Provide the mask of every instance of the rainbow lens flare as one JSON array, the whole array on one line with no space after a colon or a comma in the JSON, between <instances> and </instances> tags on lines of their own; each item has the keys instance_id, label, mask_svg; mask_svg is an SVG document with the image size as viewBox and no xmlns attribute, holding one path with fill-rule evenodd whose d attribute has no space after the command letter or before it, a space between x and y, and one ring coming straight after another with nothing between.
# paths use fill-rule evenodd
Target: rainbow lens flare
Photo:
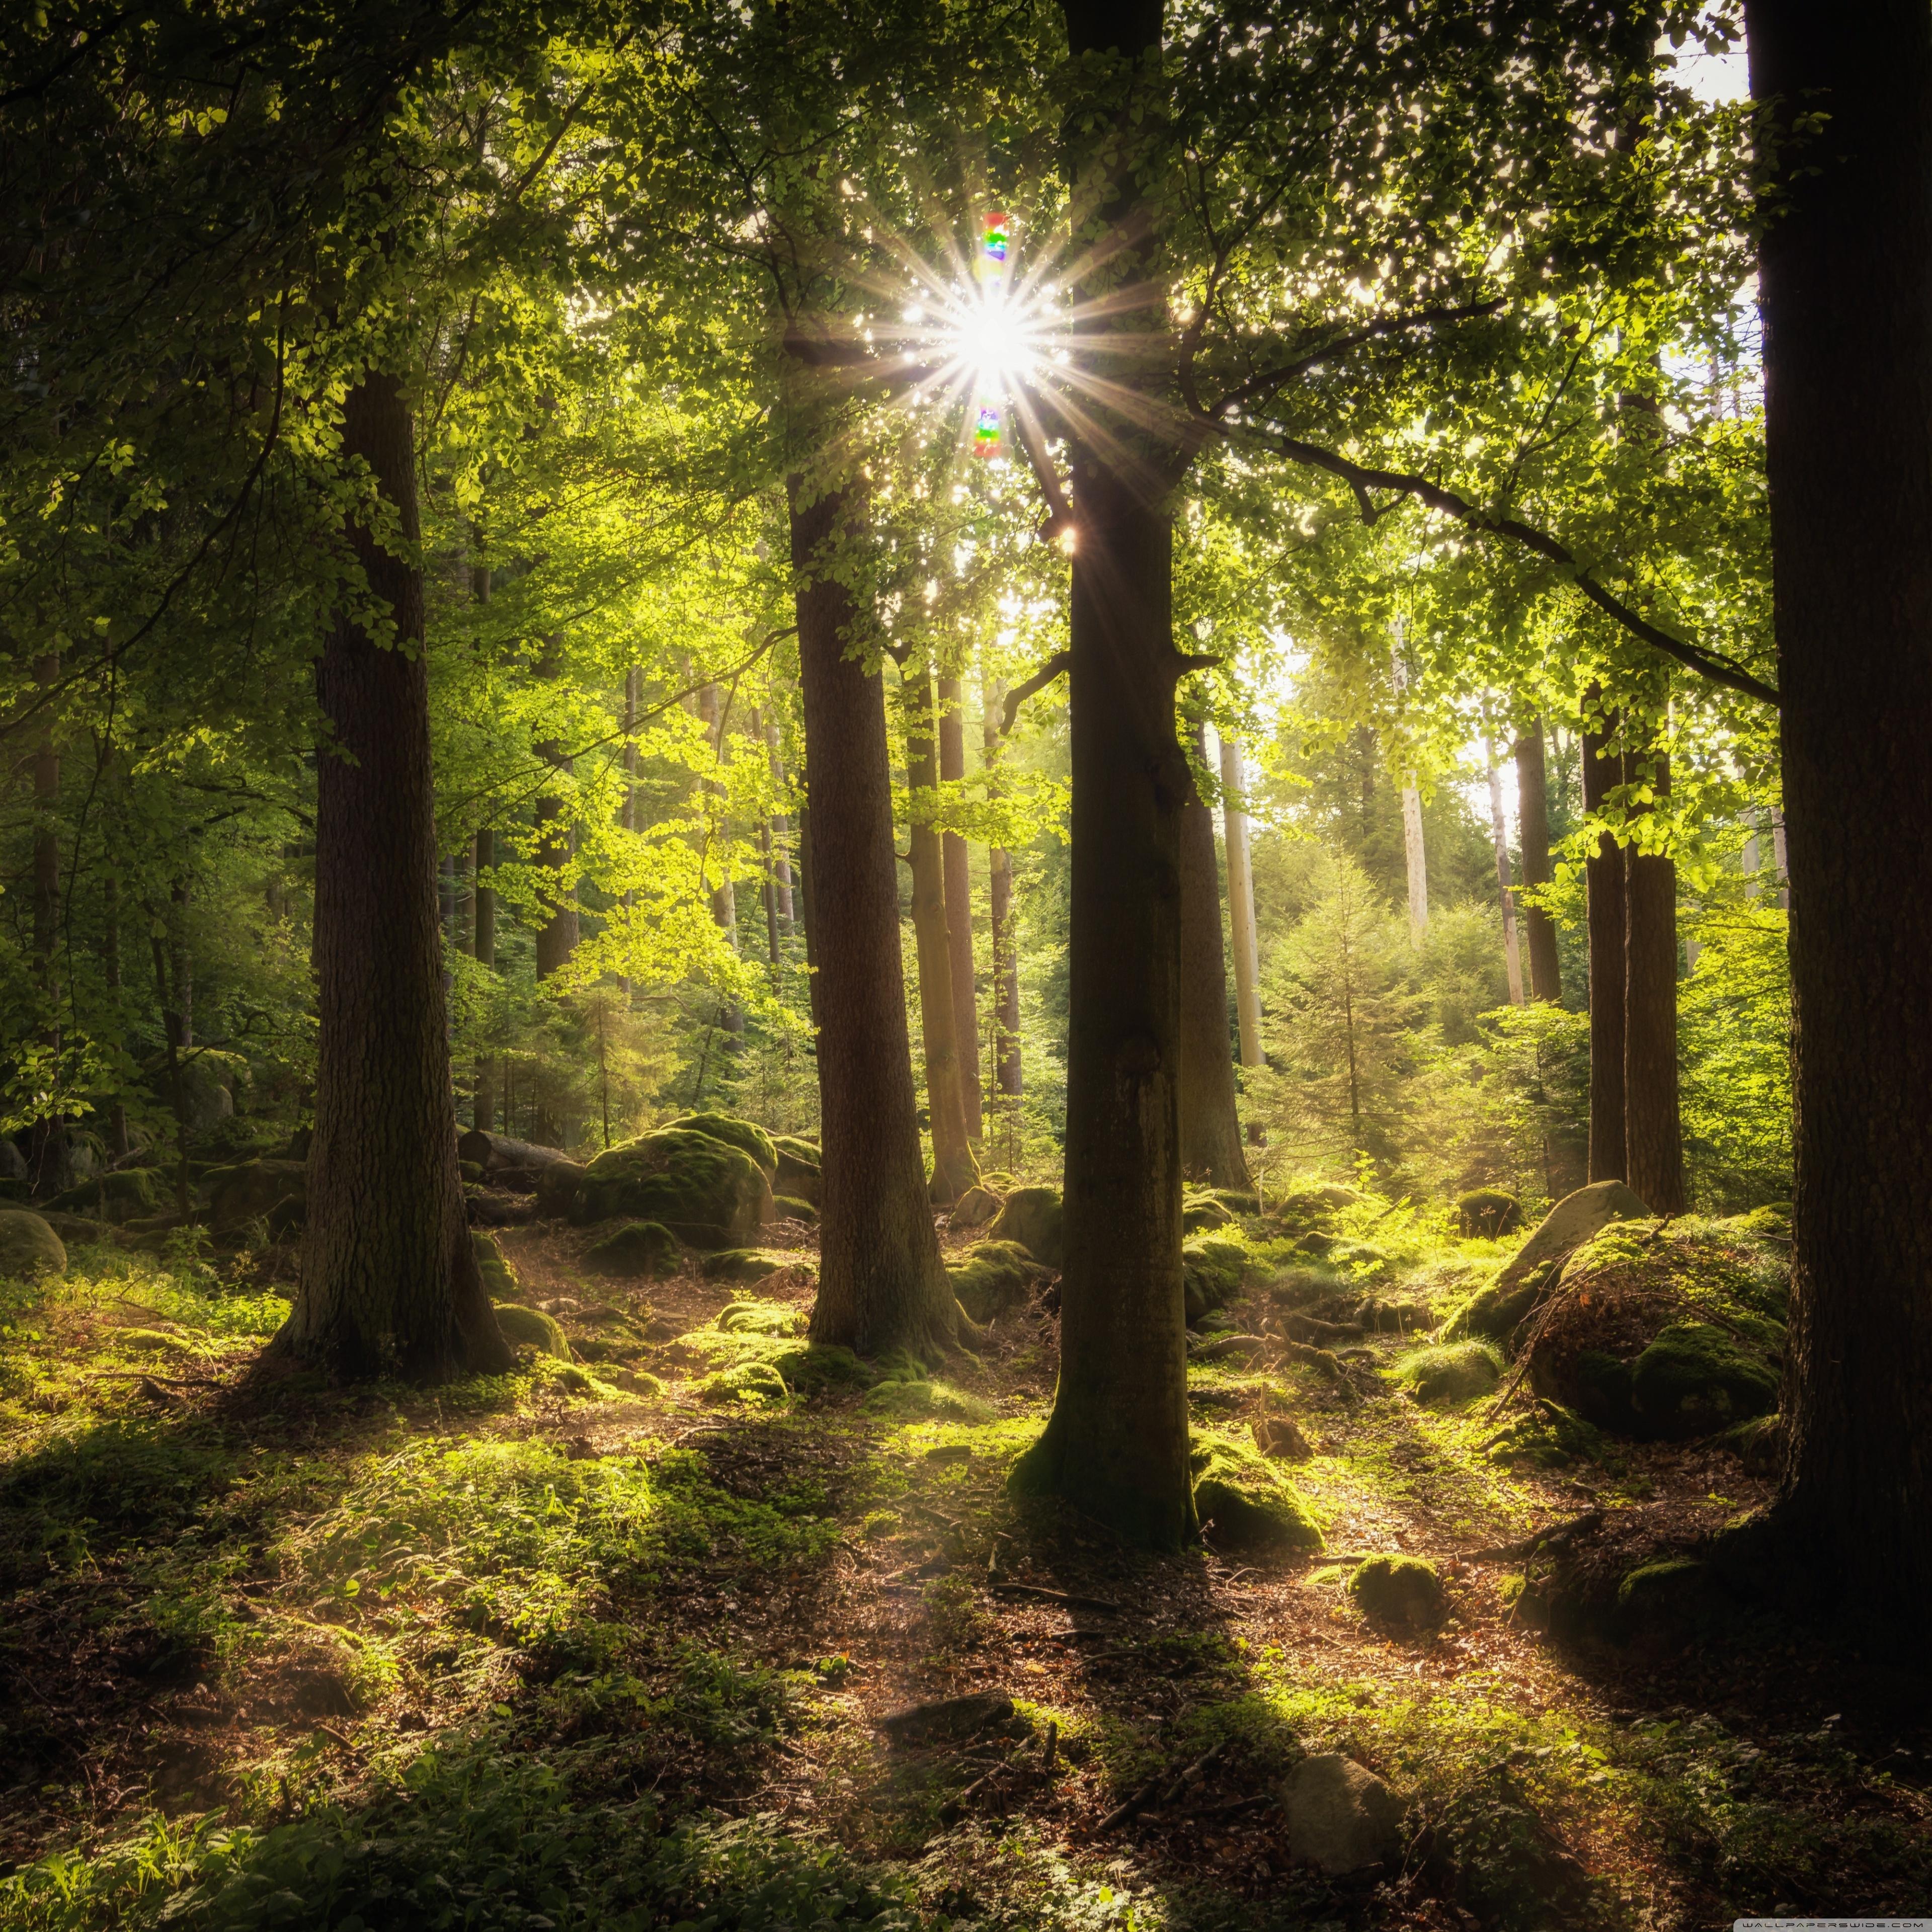
<instances>
[{"instance_id":1,"label":"rainbow lens flare","mask_svg":"<svg viewBox=\"0 0 1932 1932\"><path fill-rule=\"evenodd\" d=\"M981 238L977 264L978 279L983 282L1005 282L1010 248L1007 217L1000 211L988 211L981 224Z\"/></svg>"},{"instance_id":2,"label":"rainbow lens flare","mask_svg":"<svg viewBox=\"0 0 1932 1932\"><path fill-rule=\"evenodd\" d=\"M978 406L974 439L974 454L983 457L997 457L1000 452L1001 430L1000 410L992 401L982 400Z\"/></svg>"}]
</instances>

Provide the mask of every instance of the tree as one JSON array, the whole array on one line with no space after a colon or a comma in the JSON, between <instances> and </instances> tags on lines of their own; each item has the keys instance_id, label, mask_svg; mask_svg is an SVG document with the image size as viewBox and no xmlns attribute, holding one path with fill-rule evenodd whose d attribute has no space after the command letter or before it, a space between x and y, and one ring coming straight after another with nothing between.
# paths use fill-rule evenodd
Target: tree
<instances>
[{"instance_id":1,"label":"tree","mask_svg":"<svg viewBox=\"0 0 1932 1932\"><path fill-rule=\"evenodd\" d=\"M1797 1533L1806 1572L1866 1612L1916 1632L1932 1588L1932 1524L1924 1486L1932 1460L1932 1238L1922 1207L1931 1162L1925 1096L1932 1084L1932 776L1923 730L1932 709L1932 15L1912 0L1884 0L1850 11L1786 0L1750 0L1746 9L1753 95L1772 109L1773 154L1760 262L1766 338L1766 420L1791 912L1796 1130L1792 1330L1786 1371L1787 1464L1776 1522Z\"/></svg>"},{"instance_id":2,"label":"tree","mask_svg":"<svg viewBox=\"0 0 1932 1932\"><path fill-rule=\"evenodd\" d=\"M1677 890L1675 862L1661 842L1670 835L1656 807L1670 795L1669 756L1658 746L1645 758L1625 755L1626 809L1631 830L1624 854L1625 946L1624 1049L1624 1180L1659 1214L1682 1214L1688 1206L1678 1096Z\"/></svg>"},{"instance_id":3,"label":"tree","mask_svg":"<svg viewBox=\"0 0 1932 1932\"><path fill-rule=\"evenodd\" d=\"M1624 849L1612 830L1600 830L1586 861L1589 945L1590 1088L1588 1176L1591 1181L1624 1178L1626 1172L1624 1118L1624 1048L1626 958L1625 864ZM1582 756L1583 803L1586 814L1595 815L1624 782L1624 760L1616 742L1620 722L1612 715L1602 718L1598 730L1585 725Z\"/></svg>"},{"instance_id":4,"label":"tree","mask_svg":"<svg viewBox=\"0 0 1932 1932\"><path fill-rule=\"evenodd\" d=\"M980 1032L976 988L970 856L968 841L956 831L942 834L945 905L955 1046L966 1131L971 1141L979 1142L983 1134L982 1092L978 1053ZM950 787L963 783L966 777L962 680L956 675L938 677L939 779Z\"/></svg>"},{"instance_id":5,"label":"tree","mask_svg":"<svg viewBox=\"0 0 1932 1932\"><path fill-rule=\"evenodd\" d=\"M1180 1159L1184 1173L1222 1187L1249 1190L1252 1184L1243 1148L1228 1027L1227 982L1212 811L1197 797L1184 808L1180 835ZM1205 770L1204 728L1197 723L1194 736L1196 760Z\"/></svg>"},{"instance_id":6,"label":"tree","mask_svg":"<svg viewBox=\"0 0 1932 1932\"><path fill-rule=\"evenodd\" d=\"M1544 720L1538 716L1522 734L1514 746L1519 805L1519 846L1524 886L1532 892L1549 884L1554 877L1551 857ZM1529 958L1532 998L1538 1000L1560 1004L1562 989L1556 927L1550 912L1532 898L1522 906Z\"/></svg>"}]
</instances>

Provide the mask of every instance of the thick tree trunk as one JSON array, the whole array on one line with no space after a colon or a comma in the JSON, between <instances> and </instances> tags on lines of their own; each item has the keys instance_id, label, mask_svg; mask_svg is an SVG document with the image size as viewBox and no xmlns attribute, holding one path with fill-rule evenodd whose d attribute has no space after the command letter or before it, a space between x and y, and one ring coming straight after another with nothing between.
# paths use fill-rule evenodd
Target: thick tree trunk
<instances>
[{"instance_id":1,"label":"thick tree trunk","mask_svg":"<svg viewBox=\"0 0 1932 1932\"><path fill-rule=\"evenodd\" d=\"M103 876L103 908L102 962L116 1036L124 1036L126 1018L124 1001L124 974L121 935L119 880L111 869ZM131 1151L125 1102L117 1094L109 1114L109 1142L111 1152L117 1160Z\"/></svg>"},{"instance_id":2,"label":"thick tree trunk","mask_svg":"<svg viewBox=\"0 0 1932 1932\"><path fill-rule=\"evenodd\" d=\"M1492 744L1485 738L1485 752L1492 841L1504 944L1507 982L1511 1005L1523 1004L1523 987L1510 863L1499 778Z\"/></svg>"},{"instance_id":3,"label":"thick tree trunk","mask_svg":"<svg viewBox=\"0 0 1932 1932\"><path fill-rule=\"evenodd\" d=\"M464 1371L501 1372L513 1362L482 1286L466 1224L458 1168L436 922L435 848L422 592L410 412L395 377L369 373L345 400L344 450L364 460L396 517L405 554L392 555L360 524L348 534L372 593L394 611L395 648L380 648L346 617L330 632L321 662L319 694L332 733L318 776L314 953L320 1018L315 1111L300 1289L278 1345L337 1375L439 1380Z\"/></svg>"},{"instance_id":4,"label":"thick tree trunk","mask_svg":"<svg viewBox=\"0 0 1932 1932\"><path fill-rule=\"evenodd\" d=\"M930 1356L956 1337L959 1312L942 1264L926 1187L907 1030L883 680L861 661L864 628L848 589L827 567L838 542L851 534L857 503L836 490L810 500L796 478L789 490L808 769L808 928L817 968L814 996L821 1106L820 1282L810 1324L812 1339L875 1354L899 1347Z\"/></svg>"},{"instance_id":5,"label":"thick tree trunk","mask_svg":"<svg viewBox=\"0 0 1932 1932\"><path fill-rule=\"evenodd\" d=\"M1184 806L1180 836L1180 1156L1184 1174L1222 1187L1248 1190L1252 1184L1243 1149L1228 1024L1227 984L1212 811L1196 796ZM1204 729L1195 727L1196 754L1205 764Z\"/></svg>"},{"instance_id":6,"label":"thick tree trunk","mask_svg":"<svg viewBox=\"0 0 1932 1932\"><path fill-rule=\"evenodd\" d=\"M1790 893L1796 1111L1792 1322L1786 1361L1787 1469L1781 1519L1805 1535L1804 1565L1862 1610L1916 1638L1932 1585L1932 1221L1925 1212L1932 1135L1932 766L1924 738L1932 706L1932 13L1911 0L1834 9L1792 0L1750 0L1746 9L1754 94L1829 122L1790 154L1794 170L1761 244L1761 304L1766 322L1766 429Z\"/></svg>"},{"instance_id":7,"label":"thick tree trunk","mask_svg":"<svg viewBox=\"0 0 1932 1932\"><path fill-rule=\"evenodd\" d=\"M707 779L704 784L714 819L709 836L708 868L720 880L710 892L712 919L735 952L739 945L735 890L730 876L728 827L723 818L724 788L718 781ZM714 683L706 683L698 694L698 713L710 740L714 758L722 765L726 759L726 738L719 688ZM728 1034L736 1039L744 1033L744 1016L734 1004L726 1003L720 1008L720 1023Z\"/></svg>"},{"instance_id":8,"label":"thick tree trunk","mask_svg":"<svg viewBox=\"0 0 1932 1932\"><path fill-rule=\"evenodd\" d=\"M950 980L962 1098L968 1134L976 1143L983 1136L982 1102L979 1058L980 1035L973 932L970 856L967 840L956 832L942 834L946 918L950 957ZM938 679L939 778L948 784L962 782L966 776L961 680L943 676Z\"/></svg>"},{"instance_id":9,"label":"thick tree trunk","mask_svg":"<svg viewBox=\"0 0 1932 1932\"><path fill-rule=\"evenodd\" d=\"M1022 1066L1020 1037L1019 983L1012 909L1012 877L1010 856L1004 848L989 848L988 913L993 995L992 1038L994 1084L1002 1096L1016 1102L1022 1093ZM999 720L1005 689L1000 680L988 678L982 686L982 741L988 775L987 789L989 801L1000 796L998 768L1000 745Z\"/></svg>"},{"instance_id":10,"label":"thick tree trunk","mask_svg":"<svg viewBox=\"0 0 1932 1932\"><path fill-rule=\"evenodd\" d=\"M802 801L799 812L797 886L796 902L803 934L806 956L808 1004L814 1028L819 1024L818 964L814 893L815 864L812 853L809 805ZM802 788L807 800L809 795L809 772L807 770Z\"/></svg>"},{"instance_id":11,"label":"thick tree trunk","mask_svg":"<svg viewBox=\"0 0 1932 1932\"><path fill-rule=\"evenodd\" d=\"M1553 878L1550 841L1544 721L1538 718L1514 748L1519 794L1519 842L1524 885L1532 889L1549 884ZM1527 904L1522 910L1528 943L1532 997L1554 1004L1561 1000L1561 977L1556 929L1550 914L1538 906Z\"/></svg>"},{"instance_id":12,"label":"thick tree trunk","mask_svg":"<svg viewBox=\"0 0 1932 1932\"><path fill-rule=\"evenodd\" d=\"M574 849L574 830L568 817L569 800L562 793L539 795L534 804L538 833L533 856L536 864L552 876L538 895L547 915L536 935L536 967L538 979L547 978L569 963L580 938L580 921L574 886L568 877ZM573 775L574 764L560 739L541 741L535 748L537 755L566 778ZM556 681L562 674L562 639L554 635L547 640L536 674L545 681Z\"/></svg>"},{"instance_id":13,"label":"thick tree trunk","mask_svg":"<svg viewBox=\"0 0 1932 1932\"><path fill-rule=\"evenodd\" d=\"M772 874L778 923L782 934L789 937L795 924L794 887L790 857L791 835L788 815L782 809L774 812L769 821L772 854ZM765 721L764 732L771 780L776 793L782 796L785 782L777 718L768 716Z\"/></svg>"},{"instance_id":14,"label":"thick tree trunk","mask_svg":"<svg viewBox=\"0 0 1932 1932\"><path fill-rule=\"evenodd\" d=\"M932 1198L937 1204L950 1204L976 1183L979 1172L972 1154L964 1105L961 1055L957 1038L941 838L932 824L938 776L932 677L922 664L904 677L909 804L909 859L912 878L911 912L917 953L928 1120L934 1154Z\"/></svg>"},{"instance_id":15,"label":"thick tree trunk","mask_svg":"<svg viewBox=\"0 0 1932 1932\"><path fill-rule=\"evenodd\" d=\"M496 895L493 888L484 884L484 874L495 864L494 830L484 828L476 833L473 856L474 903L472 929L473 956L480 965L494 968ZM492 1056L480 1057L476 1067L472 1126L484 1132L491 1131L496 1123L496 1065Z\"/></svg>"},{"instance_id":16,"label":"thick tree trunk","mask_svg":"<svg viewBox=\"0 0 1932 1932\"><path fill-rule=\"evenodd\" d=\"M1624 852L1613 838L1604 832L1586 861L1589 956L1590 1110L1588 1173L1590 1181L1625 1178L1624 1049L1626 955ZM1609 791L1624 782L1622 754L1604 749L1618 722L1611 716L1604 735L1584 734L1582 761L1583 800L1586 812L1600 807Z\"/></svg>"},{"instance_id":17,"label":"thick tree trunk","mask_svg":"<svg viewBox=\"0 0 1932 1932\"><path fill-rule=\"evenodd\" d=\"M63 1043L60 1019L62 993L57 960L60 920L59 790L61 764L51 704L46 710L32 762L33 811L32 914L34 976L43 1005L42 1036L54 1056L56 1095L61 1091L59 1068ZM30 1180L34 1196L44 1198L72 1185L72 1167L65 1126L56 1099L54 1109L33 1122L29 1138ZM59 654L52 652L35 659L36 680L44 687L53 684L59 674Z\"/></svg>"},{"instance_id":18,"label":"thick tree trunk","mask_svg":"<svg viewBox=\"0 0 1932 1932\"><path fill-rule=\"evenodd\" d=\"M1244 1067L1259 1067L1266 1063L1261 1036L1258 954L1248 816L1245 810L1246 778L1244 759L1238 742L1225 738L1220 740L1220 756L1224 796L1223 812L1240 1059Z\"/></svg>"},{"instance_id":19,"label":"thick tree trunk","mask_svg":"<svg viewBox=\"0 0 1932 1932\"><path fill-rule=\"evenodd\" d=\"M1679 1112L1677 1037L1678 952L1676 917L1676 883L1674 861L1666 854L1644 852L1634 842L1624 850L1626 945L1624 1099L1626 1181L1640 1198L1659 1214L1682 1214L1688 1205ZM1647 776L1659 800L1669 795L1668 754L1658 748L1648 759L1627 758L1626 774L1633 782Z\"/></svg>"}]
</instances>

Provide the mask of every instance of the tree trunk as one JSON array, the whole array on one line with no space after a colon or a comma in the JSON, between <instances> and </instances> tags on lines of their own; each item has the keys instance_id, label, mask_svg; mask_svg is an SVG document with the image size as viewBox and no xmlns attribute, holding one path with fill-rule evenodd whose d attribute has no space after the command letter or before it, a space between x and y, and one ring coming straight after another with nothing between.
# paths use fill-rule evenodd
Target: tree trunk
<instances>
[{"instance_id":1,"label":"tree trunk","mask_svg":"<svg viewBox=\"0 0 1932 1932\"><path fill-rule=\"evenodd\" d=\"M1004 848L989 848L988 912L993 992L992 1056L995 1086L1000 1094L1016 1102L1023 1091L1018 979L1012 912L1012 877L1010 854ZM983 747L988 773L987 790L989 802L1001 795L998 766L1000 745L999 718L1004 698L1004 684L989 677L982 686Z\"/></svg>"},{"instance_id":2,"label":"tree trunk","mask_svg":"<svg viewBox=\"0 0 1932 1932\"><path fill-rule=\"evenodd\" d=\"M1750 0L1746 10L1754 95L1784 97L1784 112L1828 113L1825 131L1792 150L1793 173L1761 244L1761 303L1766 322L1766 432L1792 927L1796 1149L1792 1328L1786 1360L1787 1465L1781 1519L1804 1534L1806 1567L1912 1640L1932 1592L1932 1223L1924 1211L1932 1132L1932 769L1924 737L1932 706L1932 13L1911 0L1834 9L1786 0Z\"/></svg>"},{"instance_id":3,"label":"tree trunk","mask_svg":"<svg viewBox=\"0 0 1932 1932\"><path fill-rule=\"evenodd\" d=\"M800 806L796 904L804 937L806 958L808 1005L814 1028L819 1025L818 962L814 892L815 863L812 852L809 804L809 773L808 769L802 786L805 796Z\"/></svg>"},{"instance_id":4,"label":"tree trunk","mask_svg":"<svg viewBox=\"0 0 1932 1932\"><path fill-rule=\"evenodd\" d=\"M476 833L473 861L474 909L472 923L473 956L480 965L494 968L496 896L493 888L483 884L484 872L494 866L494 836L493 830L482 829ZM496 1122L496 1065L493 1057L486 1054L479 1058L476 1070L472 1126L483 1132L492 1131Z\"/></svg>"},{"instance_id":5,"label":"tree trunk","mask_svg":"<svg viewBox=\"0 0 1932 1932\"><path fill-rule=\"evenodd\" d=\"M574 847L573 829L566 815L569 801L560 793L539 796L534 802L538 832L533 856L537 865L551 874L550 882L540 889L538 897L547 915L536 935L536 969L538 979L547 978L569 963L580 938L580 920L574 886L568 878ZM535 748L538 756L563 776L572 776L574 764L560 739L542 741ZM538 678L553 682L561 676L561 638L554 636L547 640L536 672Z\"/></svg>"},{"instance_id":6,"label":"tree trunk","mask_svg":"<svg viewBox=\"0 0 1932 1932\"><path fill-rule=\"evenodd\" d=\"M1244 1067L1259 1067L1266 1063L1262 1041L1258 942L1250 849L1250 821L1245 810L1246 778L1244 760L1238 743L1223 737L1220 744L1232 940L1233 946L1240 1060Z\"/></svg>"},{"instance_id":7,"label":"tree trunk","mask_svg":"<svg viewBox=\"0 0 1932 1932\"><path fill-rule=\"evenodd\" d=\"M1227 987L1212 811L1196 796L1183 808L1180 838L1180 1146L1183 1173L1220 1187L1246 1190L1252 1186L1243 1148L1228 1025ZM1195 727L1196 756L1205 765L1204 728Z\"/></svg>"},{"instance_id":8,"label":"tree trunk","mask_svg":"<svg viewBox=\"0 0 1932 1932\"><path fill-rule=\"evenodd\" d=\"M102 958L104 976L108 991L115 1037L125 1038L127 1018L123 1000L124 976L120 920L119 880L115 872L110 869L104 875ZM131 1151L125 1101L117 1094L109 1113L109 1144L112 1155L118 1160Z\"/></svg>"},{"instance_id":9,"label":"tree trunk","mask_svg":"<svg viewBox=\"0 0 1932 1932\"><path fill-rule=\"evenodd\" d=\"M1486 736L1484 744L1493 848L1504 937L1507 979L1510 1004L1520 1006L1523 1003L1523 988L1509 852L1500 784L1492 744Z\"/></svg>"},{"instance_id":10,"label":"tree trunk","mask_svg":"<svg viewBox=\"0 0 1932 1932\"><path fill-rule=\"evenodd\" d=\"M724 786L714 778L704 781L704 790L710 801L712 822L707 832L707 868L717 873L720 882L710 890L710 904L713 920L735 952L739 944L735 892L730 874L727 827L724 817ZM715 683L706 683L698 694L698 715L705 728L714 758L721 764L724 762L726 739L718 688ZM720 1007L720 1024L734 1039L742 1036L744 1016L735 1004L727 1002Z\"/></svg>"},{"instance_id":11,"label":"tree trunk","mask_svg":"<svg viewBox=\"0 0 1932 1932\"><path fill-rule=\"evenodd\" d=\"M788 936L794 931L796 917L793 874L790 857L791 836L788 815L782 809L773 812L770 821L772 853L772 878L780 932ZM771 779L776 794L782 797L785 782L776 717L768 716L765 721L765 738Z\"/></svg>"},{"instance_id":12,"label":"tree trunk","mask_svg":"<svg viewBox=\"0 0 1932 1932\"><path fill-rule=\"evenodd\" d=\"M950 1204L976 1183L978 1173L971 1150L964 1104L960 1050L957 1037L941 837L932 823L938 779L932 677L922 664L904 676L910 865L912 878L911 911L917 953L928 1120L934 1158L931 1195L935 1204Z\"/></svg>"},{"instance_id":13,"label":"tree trunk","mask_svg":"<svg viewBox=\"0 0 1932 1932\"><path fill-rule=\"evenodd\" d=\"M1408 926L1412 944L1420 945L1427 926L1429 914L1426 847L1421 802L1414 773L1412 770L1403 774L1401 792ZM1398 620L1391 655L1394 688L1399 698L1406 692L1406 670L1402 653L1403 638L1402 622Z\"/></svg>"},{"instance_id":14,"label":"tree trunk","mask_svg":"<svg viewBox=\"0 0 1932 1932\"><path fill-rule=\"evenodd\" d=\"M345 615L328 634L320 666L320 698L332 734L318 772L314 947L319 1024L315 1112L300 1287L279 1346L337 1375L440 1380L464 1371L500 1372L513 1363L482 1286L466 1227L458 1168L436 922L434 823L421 572L410 415L397 378L371 371L350 392L344 405L344 452L364 459L394 513L406 554L392 556L362 525L351 523L348 537L373 595L394 612L395 648L380 648Z\"/></svg>"},{"instance_id":15,"label":"tree trunk","mask_svg":"<svg viewBox=\"0 0 1932 1932\"><path fill-rule=\"evenodd\" d=\"M1674 860L1666 854L1642 851L1634 842L1625 850L1624 1178L1632 1190L1658 1214L1681 1214L1688 1205L1679 1116L1677 1024L1676 883ZM1646 760L1626 758L1626 778L1636 783L1648 775L1658 799L1669 796L1669 756L1659 748ZM1636 808L1639 820L1652 809L1646 805Z\"/></svg>"},{"instance_id":16,"label":"tree trunk","mask_svg":"<svg viewBox=\"0 0 1932 1932\"><path fill-rule=\"evenodd\" d=\"M32 761L32 940L34 977L42 1003L42 1040L52 1050L54 1101L51 1111L34 1121L29 1136L30 1182L35 1198L46 1198L71 1186L73 1178L68 1142L60 1107L62 1037L58 949L60 926L60 868L58 810L61 760L55 735L53 708L49 703ZM51 652L35 659L35 679L44 688L54 684L59 674L59 654Z\"/></svg>"},{"instance_id":17,"label":"tree trunk","mask_svg":"<svg viewBox=\"0 0 1932 1932\"><path fill-rule=\"evenodd\" d=\"M1532 889L1549 884L1553 878L1550 842L1544 722L1539 717L1515 744L1514 755L1519 794L1519 842L1523 884ZM1531 992L1534 999L1552 1004L1561 1003L1561 976L1556 928L1550 913L1532 904L1522 908L1529 958Z\"/></svg>"},{"instance_id":18,"label":"tree trunk","mask_svg":"<svg viewBox=\"0 0 1932 1932\"><path fill-rule=\"evenodd\" d=\"M1589 968L1590 1106L1588 1174L1591 1181L1625 1178L1624 1030L1626 960L1624 854L1622 847L1607 832L1600 835L1595 851L1586 858ZM1604 748L1617 731L1618 720L1608 715L1603 734L1584 734L1582 765L1583 801L1586 813L1600 808L1610 790L1624 784L1623 757Z\"/></svg>"},{"instance_id":19,"label":"tree trunk","mask_svg":"<svg viewBox=\"0 0 1932 1932\"><path fill-rule=\"evenodd\" d=\"M809 1331L814 1341L842 1343L870 1354L901 1347L929 1357L956 1338L959 1311L941 1262L923 1172L907 1030L883 680L857 656L866 628L848 587L827 567L837 544L852 534L860 505L854 494L832 490L809 501L796 477L788 488L808 765L808 932L818 969L814 991L821 1108L820 1281Z\"/></svg>"},{"instance_id":20,"label":"tree trunk","mask_svg":"<svg viewBox=\"0 0 1932 1932\"><path fill-rule=\"evenodd\" d=\"M968 1136L976 1143L984 1135L979 1058L979 1026L974 941L969 848L964 838L949 831L942 835L946 922L949 942L954 1033L963 1108ZM961 680L943 676L938 679L939 778L947 784L962 782L966 777Z\"/></svg>"}]
</instances>

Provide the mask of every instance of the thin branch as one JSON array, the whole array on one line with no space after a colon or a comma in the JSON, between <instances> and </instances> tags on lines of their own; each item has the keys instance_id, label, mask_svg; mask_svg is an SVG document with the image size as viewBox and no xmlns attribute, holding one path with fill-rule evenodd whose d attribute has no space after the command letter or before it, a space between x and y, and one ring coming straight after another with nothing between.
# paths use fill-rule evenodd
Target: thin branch
<instances>
[{"instance_id":1,"label":"thin branch","mask_svg":"<svg viewBox=\"0 0 1932 1932\"><path fill-rule=\"evenodd\" d=\"M1022 704L1070 670L1072 661L1070 650L1058 651L1028 678L1011 690L1004 700L1000 735L1010 735L1016 722L1018 709Z\"/></svg>"}]
</instances>

